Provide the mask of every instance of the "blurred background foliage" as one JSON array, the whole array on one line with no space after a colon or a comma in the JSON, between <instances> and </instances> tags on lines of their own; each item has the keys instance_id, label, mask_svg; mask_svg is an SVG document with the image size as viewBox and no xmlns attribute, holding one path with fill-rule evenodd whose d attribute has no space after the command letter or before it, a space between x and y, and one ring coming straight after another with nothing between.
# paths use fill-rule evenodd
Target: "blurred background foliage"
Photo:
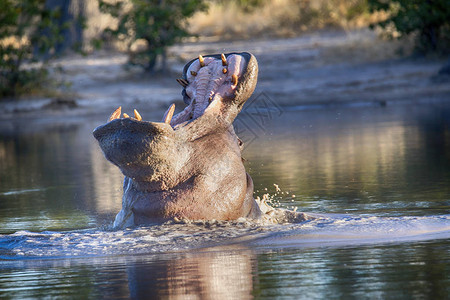
<instances>
[{"instance_id":1,"label":"blurred background foliage","mask_svg":"<svg viewBox=\"0 0 450 300\"><path fill-rule=\"evenodd\" d=\"M0 0L0 97L11 96L16 97L22 93L30 94L46 82L46 63L49 59L70 49L87 52L103 47L111 47L128 53L130 63L140 66L147 72L153 72L158 68L164 67L166 48L193 37L207 38L236 39L283 37L297 36L304 32L325 29L349 30L367 27L378 30L388 37L402 39L406 37L416 39L416 53L429 53L450 54L450 0L251 0L99 0L95 1L79 0Z\"/></svg>"},{"instance_id":2,"label":"blurred background foliage","mask_svg":"<svg viewBox=\"0 0 450 300\"><path fill-rule=\"evenodd\" d=\"M384 20L372 25L372 29L376 25L382 27L390 37L401 38L408 35L414 34L416 39L416 50L423 53L432 52L438 52L444 54L450 54L450 0L368 0L368 4L371 12L382 11L386 12L387 18Z\"/></svg>"},{"instance_id":3,"label":"blurred background foliage","mask_svg":"<svg viewBox=\"0 0 450 300\"><path fill-rule=\"evenodd\" d=\"M38 85L45 81L47 73L44 65L30 65L39 61L44 62L56 52L57 45L62 42L63 38L61 32L67 27L67 23L60 23L62 8L48 9L45 4L45 1L37 0L24 0L20 1L6 0L0 0L0 96L11 95L15 95L22 92L29 92L33 85ZM25 63L28 65L24 68Z\"/></svg>"},{"instance_id":4,"label":"blurred background foliage","mask_svg":"<svg viewBox=\"0 0 450 300\"><path fill-rule=\"evenodd\" d=\"M99 0L99 7L101 12L107 13L116 18L118 22L114 28L106 27L105 32L110 33L113 37L125 42L130 56L130 63L142 66L146 71L150 72L154 70L158 56L165 56L165 51L167 47L181 41L182 38L189 36L187 19L193 16L195 12L207 10L208 5L202 0L138 0L118 1L110 2Z\"/></svg>"}]
</instances>

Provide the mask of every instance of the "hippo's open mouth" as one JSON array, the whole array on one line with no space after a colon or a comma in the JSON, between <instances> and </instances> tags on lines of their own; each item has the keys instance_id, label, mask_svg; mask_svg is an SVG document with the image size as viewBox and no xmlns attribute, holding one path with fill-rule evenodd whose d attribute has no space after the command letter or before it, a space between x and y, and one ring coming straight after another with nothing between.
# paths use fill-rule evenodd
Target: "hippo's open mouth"
<instances>
[{"instance_id":1,"label":"hippo's open mouth","mask_svg":"<svg viewBox=\"0 0 450 300\"><path fill-rule=\"evenodd\" d=\"M251 57L248 53L231 53L227 54L204 56L199 55L198 59L194 59L186 65L183 71L183 78L177 79L177 81L183 88L182 94L184 102L188 105L185 109L174 116L175 104L170 105L169 109L165 112L163 117L162 122L170 125L175 130L189 122L198 118L207 113L215 108L220 110L224 101L235 99L235 93L239 85L240 80L245 77L249 61ZM137 110L134 110L134 117L131 117L127 114L121 112L121 106L110 116L109 121L124 118L129 118L135 121L142 121L142 117Z\"/></svg>"},{"instance_id":2,"label":"hippo's open mouth","mask_svg":"<svg viewBox=\"0 0 450 300\"><path fill-rule=\"evenodd\" d=\"M203 115L210 105L213 106L216 101L221 101L225 98L230 98L233 94L237 86L239 78L243 75L244 69L247 63L242 55L234 54L225 55L221 54L220 58L209 56L204 58L201 56L186 66L184 73L185 78L177 80L184 88L183 94L185 103L189 105L184 110L175 116L170 123L173 126L183 123L192 119L195 119Z\"/></svg>"}]
</instances>

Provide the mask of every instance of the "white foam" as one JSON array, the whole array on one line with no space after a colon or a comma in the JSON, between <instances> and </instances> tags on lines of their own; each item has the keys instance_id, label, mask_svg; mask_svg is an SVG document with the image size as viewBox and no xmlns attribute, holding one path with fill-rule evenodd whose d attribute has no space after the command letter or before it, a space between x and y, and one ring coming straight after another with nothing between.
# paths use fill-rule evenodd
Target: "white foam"
<instances>
[{"instance_id":1,"label":"white foam","mask_svg":"<svg viewBox=\"0 0 450 300\"><path fill-rule=\"evenodd\" d=\"M21 231L8 235L0 235L0 258L7 259L78 257L86 257L132 255L182 251L227 244L240 244L248 248L268 247L272 248L295 247L350 246L356 244L406 242L450 238L450 215L418 217L366 217L350 216L322 215L314 219L296 224L284 224L272 225L255 223L243 219L233 222L201 221L178 224L165 224L117 231L99 230L89 230L62 232L45 232L37 233L26 231Z\"/></svg>"}]
</instances>

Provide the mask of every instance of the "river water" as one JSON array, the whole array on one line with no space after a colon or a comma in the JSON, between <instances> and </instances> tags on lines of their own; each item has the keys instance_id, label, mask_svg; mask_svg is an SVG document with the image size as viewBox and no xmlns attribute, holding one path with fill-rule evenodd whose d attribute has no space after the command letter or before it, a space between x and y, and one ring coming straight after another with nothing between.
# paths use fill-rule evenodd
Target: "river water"
<instances>
[{"instance_id":1,"label":"river water","mask_svg":"<svg viewBox=\"0 0 450 300\"><path fill-rule=\"evenodd\" d=\"M255 197L270 199L272 206L304 212L314 218L299 224L260 224L242 221L224 223L200 222L151 226L115 231L110 229L114 216L120 209L122 174L104 159L91 133L94 128L104 122L110 112L81 118L77 113L65 117L50 114L44 118L32 115L28 120L0 121L0 297L21 299L46 297L97 298L279 299L376 298L418 298L445 299L450 293L450 105L446 104L330 107L267 107L270 98L247 106L234 124L245 143L243 154L246 166L255 184ZM159 120L163 112L137 107L146 120Z\"/></svg>"}]
</instances>

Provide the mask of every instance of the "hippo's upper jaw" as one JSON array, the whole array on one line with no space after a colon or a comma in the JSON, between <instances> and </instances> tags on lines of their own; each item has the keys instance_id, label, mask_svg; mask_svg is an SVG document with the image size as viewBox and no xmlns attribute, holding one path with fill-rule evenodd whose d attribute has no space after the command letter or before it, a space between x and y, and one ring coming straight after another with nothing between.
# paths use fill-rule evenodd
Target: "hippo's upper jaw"
<instances>
[{"instance_id":1,"label":"hippo's upper jaw","mask_svg":"<svg viewBox=\"0 0 450 300\"><path fill-rule=\"evenodd\" d=\"M107 159L120 168L125 176L122 211L116 216L115 227L119 227L164 221L171 218L208 219L226 220L249 216L256 217L260 212L253 198L253 185L243 166L240 152L239 141L233 130L232 123L246 101L251 95L256 85L258 69L256 58L248 52L205 56L191 61L184 67L183 78L177 80L183 87L182 93L187 107L175 116L173 103L164 115L162 122L148 122L143 120L136 110L133 119L124 113L121 119L121 108L117 109L111 116L108 123L95 129L93 133Z\"/></svg>"}]
</instances>

